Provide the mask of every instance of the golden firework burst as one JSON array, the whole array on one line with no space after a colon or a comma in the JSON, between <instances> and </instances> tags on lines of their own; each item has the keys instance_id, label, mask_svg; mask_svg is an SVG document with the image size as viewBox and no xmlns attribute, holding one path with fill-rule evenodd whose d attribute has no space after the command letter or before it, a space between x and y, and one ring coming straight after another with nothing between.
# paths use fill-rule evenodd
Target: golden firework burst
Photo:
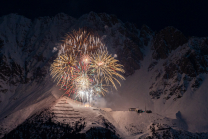
<instances>
[{"instance_id":1,"label":"golden firework burst","mask_svg":"<svg viewBox=\"0 0 208 139\"><path fill-rule=\"evenodd\" d=\"M123 66L124 65L118 64L118 60L115 59L115 58L108 54L107 50L103 50L105 51L97 51L94 55L93 53L90 69L91 67L91 73L94 73L98 79L98 80L105 81L108 85L110 81L116 90L117 89L115 84L114 81L118 82L121 85L119 81L118 81L116 77L118 77L122 79L123 80L125 79L122 75L117 72L119 72L124 73Z\"/></svg>"},{"instance_id":2,"label":"golden firework burst","mask_svg":"<svg viewBox=\"0 0 208 139\"><path fill-rule=\"evenodd\" d=\"M64 54L66 55L62 55L56 58L52 64L50 68L51 73L52 77L53 79L54 77L54 81L57 81L57 84L61 83L61 87L66 86L66 88L70 86L71 85L70 83L75 77L75 73L77 61L72 55Z\"/></svg>"},{"instance_id":3,"label":"golden firework burst","mask_svg":"<svg viewBox=\"0 0 208 139\"><path fill-rule=\"evenodd\" d=\"M108 87L112 84L115 89L117 89L116 86L115 81L121 85L117 78L124 80L125 78L120 73L124 73L123 66L113 57L109 54L106 47L101 41L98 36L92 34L92 32L88 32L84 30L80 29L77 31L73 31L65 37L57 58L55 59L50 68L52 78L53 78L62 89L66 90L66 94L77 93L76 97L82 96L82 100L84 95L88 98L89 96L92 97L92 95L101 94L104 96L108 91Z\"/></svg>"}]
</instances>

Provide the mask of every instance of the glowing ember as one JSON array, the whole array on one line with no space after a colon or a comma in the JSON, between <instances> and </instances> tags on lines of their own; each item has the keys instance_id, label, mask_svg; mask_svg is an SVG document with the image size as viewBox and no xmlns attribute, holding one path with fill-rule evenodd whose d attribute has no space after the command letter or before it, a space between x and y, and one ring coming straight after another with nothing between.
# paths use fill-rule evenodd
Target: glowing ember
<instances>
[{"instance_id":1,"label":"glowing ember","mask_svg":"<svg viewBox=\"0 0 208 139\"><path fill-rule=\"evenodd\" d=\"M91 107L90 104L85 104L85 107Z\"/></svg>"},{"instance_id":2,"label":"glowing ember","mask_svg":"<svg viewBox=\"0 0 208 139\"><path fill-rule=\"evenodd\" d=\"M83 55L81 58L82 62L86 64L89 64L90 62L90 56L88 55Z\"/></svg>"},{"instance_id":3,"label":"glowing ember","mask_svg":"<svg viewBox=\"0 0 208 139\"><path fill-rule=\"evenodd\" d=\"M103 65L104 63L103 62L99 62L98 65L99 66Z\"/></svg>"}]
</instances>

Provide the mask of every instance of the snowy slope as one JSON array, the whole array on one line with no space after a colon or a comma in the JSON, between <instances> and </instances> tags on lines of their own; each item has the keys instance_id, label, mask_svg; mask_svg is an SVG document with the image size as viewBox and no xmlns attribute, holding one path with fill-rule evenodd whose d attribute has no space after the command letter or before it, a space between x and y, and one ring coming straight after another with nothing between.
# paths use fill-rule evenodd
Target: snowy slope
<instances>
[{"instance_id":1,"label":"snowy slope","mask_svg":"<svg viewBox=\"0 0 208 139\"><path fill-rule=\"evenodd\" d=\"M3 138L13 138L17 137L26 138L40 138L38 137L47 138L64 138L68 137L75 138L123 138L127 139L155 137L160 138L191 138L200 138L204 139L208 137L208 133L191 133L183 130L186 128L186 124L181 122L179 119L171 119L155 113L138 113L134 111L114 111L109 108L86 107L81 103L70 99L66 97L63 97L53 102L50 107L40 112L38 112L29 118L8 134Z\"/></svg>"}]
</instances>

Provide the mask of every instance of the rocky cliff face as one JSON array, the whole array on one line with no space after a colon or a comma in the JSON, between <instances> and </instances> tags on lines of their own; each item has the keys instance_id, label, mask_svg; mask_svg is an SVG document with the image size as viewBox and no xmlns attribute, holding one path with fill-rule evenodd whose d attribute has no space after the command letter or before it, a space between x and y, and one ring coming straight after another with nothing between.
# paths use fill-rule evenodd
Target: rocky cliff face
<instances>
[{"instance_id":1,"label":"rocky cliff face","mask_svg":"<svg viewBox=\"0 0 208 139\"><path fill-rule=\"evenodd\" d=\"M26 83L43 78L42 76L48 72L48 67L54 54L52 51L53 47L55 47L61 36L65 34L65 30L69 28L75 20L67 15L59 14L52 19L48 17L42 18L37 19L33 22L25 17L13 14L1 17L1 26L0 24L1 33L0 37L2 41L1 50L1 64L2 82L6 82L16 85L19 83L23 84Z\"/></svg>"},{"instance_id":2,"label":"rocky cliff face","mask_svg":"<svg viewBox=\"0 0 208 139\"><path fill-rule=\"evenodd\" d=\"M39 18L33 21L22 16L14 14L10 14L0 18L0 38L1 42L0 61L0 99L1 105L0 110L2 114L7 110L14 105L18 108L19 101L24 102L20 99L26 98L31 95L32 91L29 91L28 85L40 84L44 84L50 80L46 78L49 72L49 68L50 64L56 56L57 53L52 51L55 46L60 42L61 38L72 25L76 20L68 15L62 14L58 14L52 18L47 17ZM41 93L37 90L32 93ZM25 86L23 90L22 85ZM9 107L6 110L5 107ZM35 101L37 98L34 98ZM27 105L23 106L26 107Z\"/></svg>"},{"instance_id":3,"label":"rocky cliff face","mask_svg":"<svg viewBox=\"0 0 208 139\"><path fill-rule=\"evenodd\" d=\"M180 31L173 27L166 27L166 28L157 33L155 37L154 38L152 48L154 51L152 55L153 59L159 60L157 59L166 59L171 52L180 46L187 42L187 39Z\"/></svg>"},{"instance_id":4,"label":"rocky cliff face","mask_svg":"<svg viewBox=\"0 0 208 139\"><path fill-rule=\"evenodd\" d=\"M176 29L172 27L168 27L158 33L154 39L152 46L152 48L154 51L152 55L152 62L149 67L148 71L154 71L154 74L152 76L152 84L149 89L150 89L150 94L153 99L158 99L162 96L166 101L172 97L173 100L178 100L176 99L181 98L190 85L193 92L197 90L203 82L202 74L207 74L207 66L208 62L207 60L208 52L207 54L208 45L206 37L202 38L196 38L194 37L187 40L185 36L181 32ZM159 67L155 65L159 63L163 65Z\"/></svg>"}]
</instances>

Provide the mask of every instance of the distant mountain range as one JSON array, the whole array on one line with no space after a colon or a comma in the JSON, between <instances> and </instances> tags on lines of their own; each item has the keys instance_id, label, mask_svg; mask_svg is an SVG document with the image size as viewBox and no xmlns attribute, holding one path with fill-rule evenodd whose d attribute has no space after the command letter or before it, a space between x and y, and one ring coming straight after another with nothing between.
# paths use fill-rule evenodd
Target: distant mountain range
<instances>
[{"instance_id":1,"label":"distant mountain range","mask_svg":"<svg viewBox=\"0 0 208 139\"><path fill-rule=\"evenodd\" d=\"M195 128L190 128L190 130L198 129L200 131L208 131L208 120L205 118L208 117L208 89L207 85L208 81L207 75L208 69L208 37L204 37L200 38L196 37L187 38L181 31L173 27L167 27L158 32L152 31L147 25L143 25L139 30L134 24L128 23L124 23L115 16L102 13L97 13L91 12L76 19L63 13L59 13L53 17L42 17L38 18L33 21L20 15L14 14L6 15L0 18L0 121L4 120L5 117L36 103L40 102L51 95L50 91L54 85L49 74L49 68L52 61L56 58L58 53L53 49L59 49L62 40L65 34L75 29L84 28L95 31L102 39L111 54L117 54L117 59L124 65L125 75L127 79L123 86L128 90L127 81L137 87L136 82L134 83L139 72L148 74L148 83L144 82L146 88L144 93L149 97L144 97L149 100L147 105L157 113L159 107L171 110L174 106L173 114L179 111L187 122L194 119L194 123L199 123ZM139 89L134 89L133 92L129 91L127 95L132 93L140 99ZM144 61L150 61L146 63L146 67L144 69ZM39 108L34 106L34 112L38 110ZM46 102L46 107L51 102ZM163 103L164 107L157 103Z\"/></svg>"}]
</instances>

